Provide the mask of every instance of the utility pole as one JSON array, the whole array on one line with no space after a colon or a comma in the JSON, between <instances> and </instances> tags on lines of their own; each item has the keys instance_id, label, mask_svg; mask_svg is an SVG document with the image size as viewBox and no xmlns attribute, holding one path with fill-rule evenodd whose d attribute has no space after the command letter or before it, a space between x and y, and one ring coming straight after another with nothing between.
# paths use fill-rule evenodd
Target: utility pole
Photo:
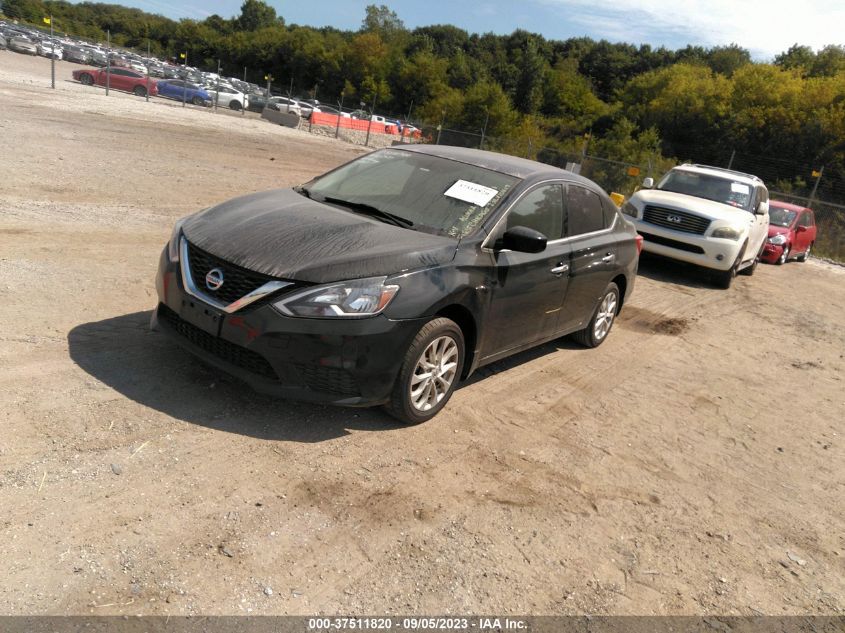
<instances>
[{"instance_id":1,"label":"utility pole","mask_svg":"<svg viewBox=\"0 0 845 633\"><path fill-rule=\"evenodd\" d=\"M487 126L489 121L489 111L486 111L486 115L484 125L481 131L481 136L479 149L483 149L486 131Z\"/></svg>"},{"instance_id":2,"label":"utility pole","mask_svg":"<svg viewBox=\"0 0 845 633\"><path fill-rule=\"evenodd\" d=\"M221 63L218 58L217 75L216 87L215 96L214 109L215 113L217 113L219 98L220 81L221 69Z\"/></svg>"},{"instance_id":3,"label":"utility pole","mask_svg":"<svg viewBox=\"0 0 845 633\"><path fill-rule=\"evenodd\" d=\"M148 56L146 66L146 87L145 98L146 102L149 102L149 69L150 61L149 63L150 53L150 40L148 35Z\"/></svg>"},{"instance_id":4,"label":"utility pole","mask_svg":"<svg viewBox=\"0 0 845 633\"><path fill-rule=\"evenodd\" d=\"M184 59L183 70L183 109L186 105L187 89L187 50L181 55Z\"/></svg>"},{"instance_id":5,"label":"utility pole","mask_svg":"<svg viewBox=\"0 0 845 633\"><path fill-rule=\"evenodd\" d=\"M729 160L729 162L727 166L727 169L731 169L735 156L736 153L735 150L732 150L731 156Z\"/></svg>"},{"instance_id":6,"label":"utility pole","mask_svg":"<svg viewBox=\"0 0 845 633\"><path fill-rule=\"evenodd\" d=\"M54 35L53 21L52 14L50 14L49 18L50 27L51 49L51 88L55 90L55 59L56 57L55 44L53 39Z\"/></svg>"},{"instance_id":7,"label":"utility pole","mask_svg":"<svg viewBox=\"0 0 845 633\"><path fill-rule=\"evenodd\" d=\"M111 75L110 66L111 53L110 42L110 29L107 29L107 49L106 53L107 57L106 74L106 89L105 93L108 97L110 86L110 73Z\"/></svg>"},{"instance_id":8,"label":"utility pole","mask_svg":"<svg viewBox=\"0 0 845 633\"><path fill-rule=\"evenodd\" d=\"M290 110L290 104L292 97L292 92L294 81L294 79L292 75L290 82L289 91L288 89L287 96L288 100L287 105L287 111L289 114Z\"/></svg>"},{"instance_id":9,"label":"utility pole","mask_svg":"<svg viewBox=\"0 0 845 633\"><path fill-rule=\"evenodd\" d=\"M365 143L365 147L368 146L369 141L371 132L372 120L376 104L377 97L378 93L376 92L374 96L373 102L370 114L370 116ZM316 90L316 84L315 86L315 92Z\"/></svg>"},{"instance_id":10,"label":"utility pole","mask_svg":"<svg viewBox=\"0 0 845 633\"><path fill-rule=\"evenodd\" d=\"M339 109L339 113L337 119L336 129L336 133L335 138L339 138L339 133L340 121L342 117L342 112L344 97L344 91L342 90L340 94Z\"/></svg>"},{"instance_id":11,"label":"utility pole","mask_svg":"<svg viewBox=\"0 0 845 633\"><path fill-rule=\"evenodd\" d=\"M817 192L818 187L824 171L824 166L822 166L819 171L813 171L812 175L816 177L816 180L808 202L808 206L812 206Z\"/></svg>"},{"instance_id":12,"label":"utility pole","mask_svg":"<svg viewBox=\"0 0 845 633\"><path fill-rule=\"evenodd\" d=\"M441 135L444 123L445 123L445 117L446 111L444 108L442 111L441 123L437 127L437 133L438 131L436 142L435 144L439 145L440 143Z\"/></svg>"}]
</instances>

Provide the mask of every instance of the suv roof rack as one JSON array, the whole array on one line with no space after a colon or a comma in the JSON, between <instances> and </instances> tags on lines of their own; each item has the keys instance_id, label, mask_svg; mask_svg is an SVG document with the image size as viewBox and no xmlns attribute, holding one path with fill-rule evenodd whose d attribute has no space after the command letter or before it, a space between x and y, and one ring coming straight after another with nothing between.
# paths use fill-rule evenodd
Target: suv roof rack
<instances>
[{"instance_id":1,"label":"suv roof rack","mask_svg":"<svg viewBox=\"0 0 845 633\"><path fill-rule=\"evenodd\" d=\"M684 163L680 166L688 166L707 169L729 173L738 175L743 176L761 183L763 182L762 179L755 175L737 171L725 168L707 165L699 164L688 163Z\"/></svg>"}]
</instances>

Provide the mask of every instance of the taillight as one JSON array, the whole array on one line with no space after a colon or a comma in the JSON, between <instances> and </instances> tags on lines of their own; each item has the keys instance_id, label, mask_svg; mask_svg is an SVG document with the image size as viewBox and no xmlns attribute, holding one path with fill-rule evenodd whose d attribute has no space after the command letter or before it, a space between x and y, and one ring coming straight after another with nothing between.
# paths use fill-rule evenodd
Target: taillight
<instances>
[{"instance_id":1,"label":"taillight","mask_svg":"<svg viewBox=\"0 0 845 633\"><path fill-rule=\"evenodd\" d=\"M643 245L643 239L642 235L638 234L637 234L635 240L636 238L636 246L638 255L640 255L642 251Z\"/></svg>"}]
</instances>

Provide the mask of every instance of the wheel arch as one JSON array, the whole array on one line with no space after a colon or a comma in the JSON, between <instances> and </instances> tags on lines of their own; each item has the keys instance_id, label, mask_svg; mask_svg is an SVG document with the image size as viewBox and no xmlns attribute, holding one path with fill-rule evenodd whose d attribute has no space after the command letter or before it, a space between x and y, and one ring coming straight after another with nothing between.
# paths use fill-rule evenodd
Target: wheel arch
<instances>
[{"instance_id":1,"label":"wheel arch","mask_svg":"<svg viewBox=\"0 0 845 633\"><path fill-rule=\"evenodd\" d=\"M477 325L475 317L469 309L462 305L458 304L452 304L442 308L436 313L435 317L445 317L455 322L461 330L464 337L464 365L462 370L461 379L466 378L472 365L472 361L477 343Z\"/></svg>"},{"instance_id":2,"label":"wheel arch","mask_svg":"<svg viewBox=\"0 0 845 633\"><path fill-rule=\"evenodd\" d=\"M624 274L621 273L611 280L611 282L616 284L619 290L619 300L616 312L618 316L624 304L628 286L628 280Z\"/></svg>"}]
</instances>

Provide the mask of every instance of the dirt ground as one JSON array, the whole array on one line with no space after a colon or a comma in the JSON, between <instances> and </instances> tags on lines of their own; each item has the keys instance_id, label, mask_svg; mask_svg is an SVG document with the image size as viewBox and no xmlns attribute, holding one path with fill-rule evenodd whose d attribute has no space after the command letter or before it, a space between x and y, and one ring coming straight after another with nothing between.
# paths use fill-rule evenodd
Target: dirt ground
<instances>
[{"instance_id":1,"label":"dirt ground","mask_svg":"<svg viewBox=\"0 0 845 633\"><path fill-rule=\"evenodd\" d=\"M254 117L232 117L68 84L72 64L58 63L56 91L49 90L49 62L0 51L0 551L0 614L347 614L426 613L569 614L842 614L845 610L845 373L845 270L815 261L761 267L726 291L711 288L701 274L665 261L644 258L634 294L603 347L586 351L564 339L484 369L459 390L443 413L420 427L402 428L381 412L315 406L260 397L148 330L158 256L176 218L239 194L295 184L355 156L360 148L271 125Z\"/></svg>"}]
</instances>

